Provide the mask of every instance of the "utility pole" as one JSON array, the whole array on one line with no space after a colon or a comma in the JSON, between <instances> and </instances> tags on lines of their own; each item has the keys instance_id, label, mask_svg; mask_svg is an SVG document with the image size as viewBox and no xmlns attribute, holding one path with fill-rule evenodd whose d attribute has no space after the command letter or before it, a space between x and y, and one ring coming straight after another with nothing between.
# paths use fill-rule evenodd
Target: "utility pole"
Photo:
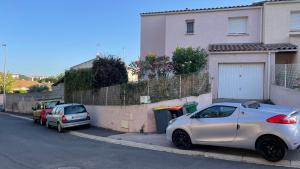
<instances>
[{"instance_id":1,"label":"utility pole","mask_svg":"<svg viewBox=\"0 0 300 169\"><path fill-rule=\"evenodd\" d=\"M6 63L7 47L6 49L7 45L6 44L2 44L3 50L3 59L4 61L3 66L4 70L3 81L3 106L5 112L6 104Z\"/></svg>"}]
</instances>

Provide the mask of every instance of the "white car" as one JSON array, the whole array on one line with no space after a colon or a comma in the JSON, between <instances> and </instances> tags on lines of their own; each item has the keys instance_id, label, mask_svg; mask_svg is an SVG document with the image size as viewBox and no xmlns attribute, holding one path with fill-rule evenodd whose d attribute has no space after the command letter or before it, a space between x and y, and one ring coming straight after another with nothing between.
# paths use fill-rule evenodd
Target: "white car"
<instances>
[{"instance_id":1,"label":"white car","mask_svg":"<svg viewBox=\"0 0 300 169\"><path fill-rule=\"evenodd\" d=\"M90 125L90 118L89 114L83 104L63 104L55 107L52 111L52 112L47 114L46 119L46 125L48 128L53 126L57 128L58 132L62 132L64 130L63 129L71 127L86 125Z\"/></svg>"},{"instance_id":2,"label":"white car","mask_svg":"<svg viewBox=\"0 0 300 169\"><path fill-rule=\"evenodd\" d=\"M262 104L255 102L249 102L244 104L238 103L219 103L213 104L201 110L191 114L185 115L170 121L167 130L167 138L174 143L174 145L185 150L191 148L192 144L197 144L219 146L228 147L249 149L258 151L266 160L273 161L278 161L284 158L288 150L295 150L300 148L300 134L299 111L295 109L288 107L273 105Z\"/></svg>"}]
</instances>

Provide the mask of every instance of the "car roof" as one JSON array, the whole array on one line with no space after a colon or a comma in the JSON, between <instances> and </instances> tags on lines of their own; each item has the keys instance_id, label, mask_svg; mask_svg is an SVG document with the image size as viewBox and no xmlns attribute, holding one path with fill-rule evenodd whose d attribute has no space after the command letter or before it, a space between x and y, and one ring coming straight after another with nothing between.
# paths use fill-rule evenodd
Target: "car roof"
<instances>
[{"instance_id":1,"label":"car roof","mask_svg":"<svg viewBox=\"0 0 300 169\"><path fill-rule=\"evenodd\" d=\"M82 105L84 104L73 103L69 103L67 104L63 104L56 106L59 107L64 107L73 106Z\"/></svg>"},{"instance_id":2,"label":"car roof","mask_svg":"<svg viewBox=\"0 0 300 169\"><path fill-rule=\"evenodd\" d=\"M211 105L216 106L226 106L237 107L241 107L242 104L240 103L224 102L219 102L221 103L215 103Z\"/></svg>"}]
</instances>

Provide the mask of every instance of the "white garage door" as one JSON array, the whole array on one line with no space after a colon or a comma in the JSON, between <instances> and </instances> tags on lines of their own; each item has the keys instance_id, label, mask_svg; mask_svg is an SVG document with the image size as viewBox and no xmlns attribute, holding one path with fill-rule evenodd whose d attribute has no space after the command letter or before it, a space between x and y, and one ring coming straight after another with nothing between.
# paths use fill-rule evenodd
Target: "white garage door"
<instances>
[{"instance_id":1,"label":"white garage door","mask_svg":"<svg viewBox=\"0 0 300 169\"><path fill-rule=\"evenodd\" d=\"M219 64L219 82L218 97L221 98L245 99L263 99L264 64Z\"/></svg>"}]
</instances>

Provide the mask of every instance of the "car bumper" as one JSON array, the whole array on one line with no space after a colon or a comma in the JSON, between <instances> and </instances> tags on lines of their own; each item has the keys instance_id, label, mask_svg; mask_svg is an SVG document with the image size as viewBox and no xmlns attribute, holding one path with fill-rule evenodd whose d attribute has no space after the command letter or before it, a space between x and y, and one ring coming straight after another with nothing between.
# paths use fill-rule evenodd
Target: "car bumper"
<instances>
[{"instance_id":1,"label":"car bumper","mask_svg":"<svg viewBox=\"0 0 300 169\"><path fill-rule=\"evenodd\" d=\"M90 120L84 120L86 121L81 121L75 122L65 123L61 124L62 128L66 128L79 126L88 125L90 124Z\"/></svg>"}]
</instances>

